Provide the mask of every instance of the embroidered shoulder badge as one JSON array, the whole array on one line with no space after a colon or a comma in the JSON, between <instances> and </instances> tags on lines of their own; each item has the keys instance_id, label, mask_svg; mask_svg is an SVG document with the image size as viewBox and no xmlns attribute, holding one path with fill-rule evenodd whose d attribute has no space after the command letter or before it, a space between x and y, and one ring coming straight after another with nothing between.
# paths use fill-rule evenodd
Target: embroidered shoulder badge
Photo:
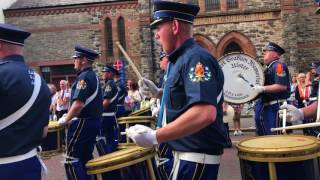
<instances>
[{"instance_id":1,"label":"embroidered shoulder badge","mask_svg":"<svg viewBox=\"0 0 320 180\"><path fill-rule=\"evenodd\" d=\"M111 92L112 89L110 85L108 83L105 88L105 92Z\"/></svg>"},{"instance_id":2,"label":"embroidered shoulder badge","mask_svg":"<svg viewBox=\"0 0 320 180\"><path fill-rule=\"evenodd\" d=\"M277 76L283 77L286 76L286 72L285 72L282 64L277 64L276 67L276 72Z\"/></svg>"},{"instance_id":3,"label":"embroidered shoulder badge","mask_svg":"<svg viewBox=\"0 0 320 180\"><path fill-rule=\"evenodd\" d=\"M193 82L198 82L209 81L212 77L212 76L211 72L207 66L204 67L199 61L196 66L191 68L188 75L189 75L189 79Z\"/></svg>"},{"instance_id":4,"label":"embroidered shoulder badge","mask_svg":"<svg viewBox=\"0 0 320 180\"><path fill-rule=\"evenodd\" d=\"M76 88L82 90L80 89L85 89L87 85L85 81L83 80L79 80L81 81L78 81Z\"/></svg>"}]
</instances>

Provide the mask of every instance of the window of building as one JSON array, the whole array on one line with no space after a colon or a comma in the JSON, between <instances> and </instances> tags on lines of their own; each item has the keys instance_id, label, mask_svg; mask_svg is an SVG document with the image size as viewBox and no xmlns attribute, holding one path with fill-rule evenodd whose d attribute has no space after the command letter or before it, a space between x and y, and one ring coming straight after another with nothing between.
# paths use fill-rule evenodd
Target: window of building
<instances>
[{"instance_id":1,"label":"window of building","mask_svg":"<svg viewBox=\"0 0 320 180\"><path fill-rule=\"evenodd\" d=\"M190 3L191 4L198 5L198 0L190 0L189 4Z\"/></svg>"},{"instance_id":2,"label":"window of building","mask_svg":"<svg viewBox=\"0 0 320 180\"><path fill-rule=\"evenodd\" d=\"M231 9L238 8L238 0L227 0L227 5L228 9Z\"/></svg>"},{"instance_id":3,"label":"window of building","mask_svg":"<svg viewBox=\"0 0 320 180\"><path fill-rule=\"evenodd\" d=\"M216 10L220 10L220 0L205 0L205 7L206 11Z\"/></svg>"},{"instance_id":4,"label":"window of building","mask_svg":"<svg viewBox=\"0 0 320 180\"><path fill-rule=\"evenodd\" d=\"M119 41L123 48L126 49L126 45L125 32L125 23L123 17L120 17L117 22L118 31L118 35ZM119 55L121 57L123 57L123 55L120 50Z\"/></svg>"},{"instance_id":5,"label":"window of building","mask_svg":"<svg viewBox=\"0 0 320 180\"><path fill-rule=\"evenodd\" d=\"M243 52L242 48L235 42L232 42L228 44L224 50L224 54L227 54L237 52Z\"/></svg>"},{"instance_id":6,"label":"window of building","mask_svg":"<svg viewBox=\"0 0 320 180\"><path fill-rule=\"evenodd\" d=\"M113 52L113 45L112 30L112 22L108 17L105 21L105 25L106 39L106 44L107 56L109 56L110 57L114 55Z\"/></svg>"}]
</instances>

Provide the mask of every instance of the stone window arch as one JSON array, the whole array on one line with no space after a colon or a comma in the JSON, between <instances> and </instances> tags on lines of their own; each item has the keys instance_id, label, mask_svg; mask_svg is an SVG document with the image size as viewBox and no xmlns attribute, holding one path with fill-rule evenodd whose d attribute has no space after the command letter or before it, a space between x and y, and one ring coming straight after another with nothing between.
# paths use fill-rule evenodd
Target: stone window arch
<instances>
[{"instance_id":1,"label":"stone window arch","mask_svg":"<svg viewBox=\"0 0 320 180\"><path fill-rule=\"evenodd\" d=\"M118 39L123 48L126 49L126 43L125 22L124 18L120 16L117 21L117 25ZM119 51L119 57L123 57L123 53L122 55L121 51Z\"/></svg>"},{"instance_id":2,"label":"stone window arch","mask_svg":"<svg viewBox=\"0 0 320 180\"><path fill-rule=\"evenodd\" d=\"M112 26L112 22L110 18L106 18L105 21L105 34L106 40L105 45L106 43L106 52L107 52L106 54L107 56L112 57L114 55L113 50L113 43Z\"/></svg>"},{"instance_id":3,"label":"stone window arch","mask_svg":"<svg viewBox=\"0 0 320 180\"><path fill-rule=\"evenodd\" d=\"M216 45L207 37L203 35L199 34L195 34L194 37L195 41L203 47L207 49L208 49L208 50L212 55L216 57L216 51L217 53Z\"/></svg>"},{"instance_id":4,"label":"stone window arch","mask_svg":"<svg viewBox=\"0 0 320 180\"><path fill-rule=\"evenodd\" d=\"M217 46L217 58L219 58L224 55L225 50L231 43L235 43L239 46L240 46L243 52L244 53L249 55L252 57L256 57L256 50L253 44L250 39L240 32L233 31L228 33L223 37L221 38Z\"/></svg>"}]
</instances>

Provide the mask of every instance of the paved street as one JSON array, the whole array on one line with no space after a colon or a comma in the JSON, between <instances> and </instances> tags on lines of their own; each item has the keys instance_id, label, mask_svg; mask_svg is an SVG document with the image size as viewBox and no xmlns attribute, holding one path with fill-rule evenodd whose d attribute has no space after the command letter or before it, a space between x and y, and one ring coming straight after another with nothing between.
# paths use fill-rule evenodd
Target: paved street
<instances>
[{"instance_id":1,"label":"paved street","mask_svg":"<svg viewBox=\"0 0 320 180\"><path fill-rule=\"evenodd\" d=\"M225 151L223 155L219 173L219 180L237 180L241 179L240 171L239 162L237 155L237 151L235 145L242 139L246 137L254 136L254 132L250 131L245 131L243 136L234 136L232 131L231 133L230 131L230 136L232 140L233 144L233 146L234 147L225 149ZM56 155L50 158L44 159L44 161L48 168L49 173L48 176L49 176L48 180L61 180L66 179L63 164L62 165L63 158L61 154ZM251 129L254 125L253 119L249 117L246 118L242 118L241 121L242 122L241 127L245 129L251 127ZM232 123L229 125L231 129L233 128L233 124Z\"/></svg>"}]
</instances>

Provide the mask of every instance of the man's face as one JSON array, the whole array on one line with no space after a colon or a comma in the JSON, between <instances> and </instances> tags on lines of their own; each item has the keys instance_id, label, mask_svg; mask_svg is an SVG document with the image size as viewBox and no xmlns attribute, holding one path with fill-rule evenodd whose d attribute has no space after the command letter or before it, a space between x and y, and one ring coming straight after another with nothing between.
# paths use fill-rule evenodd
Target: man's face
<instances>
[{"instance_id":1,"label":"man's face","mask_svg":"<svg viewBox=\"0 0 320 180\"><path fill-rule=\"evenodd\" d=\"M74 69L78 71L81 70L81 63L82 59L81 61L82 57L75 57L74 60Z\"/></svg>"},{"instance_id":2,"label":"man's face","mask_svg":"<svg viewBox=\"0 0 320 180\"><path fill-rule=\"evenodd\" d=\"M112 73L108 71L104 72L103 73L102 79L104 80L108 80L111 79Z\"/></svg>"},{"instance_id":3,"label":"man's face","mask_svg":"<svg viewBox=\"0 0 320 180\"><path fill-rule=\"evenodd\" d=\"M59 83L60 87L61 90L65 90L67 88L67 84L66 83L62 81L62 82Z\"/></svg>"},{"instance_id":4,"label":"man's face","mask_svg":"<svg viewBox=\"0 0 320 180\"><path fill-rule=\"evenodd\" d=\"M279 54L277 52L268 50L264 50L264 64L268 64L274 60L279 58Z\"/></svg>"},{"instance_id":5,"label":"man's face","mask_svg":"<svg viewBox=\"0 0 320 180\"><path fill-rule=\"evenodd\" d=\"M172 27L173 21L166 21L158 24L156 29L155 32L155 38L160 44L163 49L163 51L167 53L168 54L175 50L175 37L173 33Z\"/></svg>"}]
</instances>

